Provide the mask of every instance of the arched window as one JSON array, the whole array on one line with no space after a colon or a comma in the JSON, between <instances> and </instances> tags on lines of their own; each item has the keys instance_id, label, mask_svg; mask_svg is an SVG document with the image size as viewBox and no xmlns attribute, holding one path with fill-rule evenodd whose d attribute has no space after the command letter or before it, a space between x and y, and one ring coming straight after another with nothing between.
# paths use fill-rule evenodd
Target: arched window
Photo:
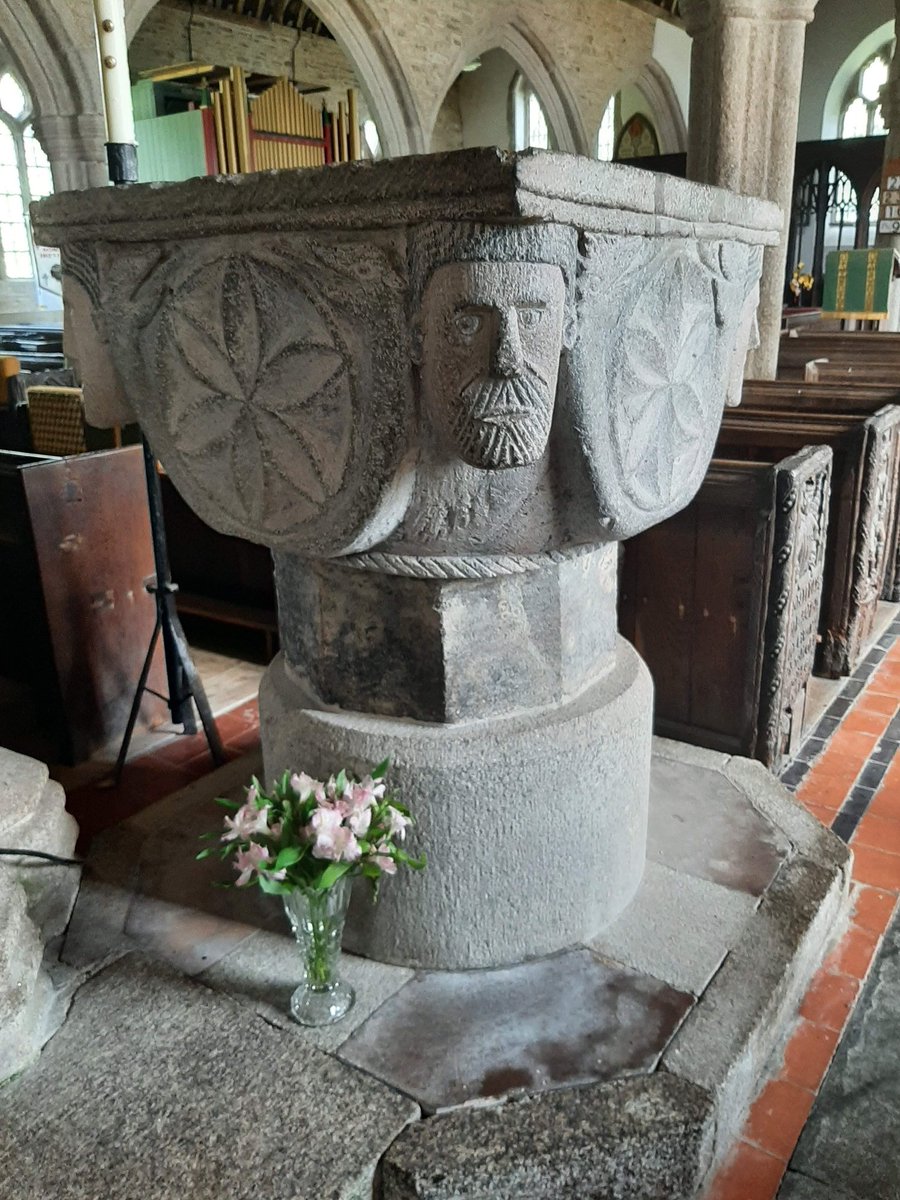
<instances>
[{"instance_id":1,"label":"arched window","mask_svg":"<svg viewBox=\"0 0 900 1200\"><path fill-rule=\"evenodd\" d=\"M369 157L373 160L381 159L383 155L378 130L375 123L372 119L368 118L363 123L362 130L365 143L368 150Z\"/></svg>"},{"instance_id":2,"label":"arched window","mask_svg":"<svg viewBox=\"0 0 900 1200\"><path fill-rule=\"evenodd\" d=\"M517 150L532 148L548 149L552 147L552 138L550 128L543 108L537 95L524 75L520 71L514 78L511 92L513 136L513 146Z\"/></svg>"},{"instance_id":3,"label":"arched window","mask_svg":"<svg viewBox=\"0 0 900 1200\"><path fill-rule=\"evenodd\" d=\"M34 254L28 217L28 203L51 194L53 188L49 163L34 133L31 123L31 104L27 94L10 70L0 64L0 280L17 281L31 281L35 274Z\"/></svg>"},{"instance_id":4,"label":"arched window","mask_svg":"<svg viewBox=\"0 0 900 1200\"><path fill-rule=\"evenodd\" d=\"M881 89L888 80L891 47L888 43L875 55L868 60L855 77L845 99L841 114L840 127L840 138L866 137L886 133L886 127L883 119L880 98Z\"/></svg>"},{"instance_id":5,"label":"arched window","mask_svg":"<svg viewBox=\"0 0 900 1200\"><path fill-rule=\"evenodd\" d=\"M615 149L615 160L624 160L659 155L658 137L653 123L643 113L636 113L622 125Z\"/></svg>"},{"instance_id":6,"label":"arched window","mask_svg":"<svg viewBox=\"0 0 900 1200\"><path fill-rule=\"evenodd\" d=\"M615 120L616 98L612 97L609 102L603 116L599 129L597 147L597 158L603 161L612 161L615 148Z\"/></svg>"}]
</instances>

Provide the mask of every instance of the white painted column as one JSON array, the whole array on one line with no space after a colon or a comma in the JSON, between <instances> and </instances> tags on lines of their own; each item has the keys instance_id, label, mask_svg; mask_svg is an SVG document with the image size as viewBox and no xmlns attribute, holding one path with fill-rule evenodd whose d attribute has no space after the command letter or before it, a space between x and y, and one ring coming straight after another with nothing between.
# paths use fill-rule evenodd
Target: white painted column
<instances>
[{"instance_id":1,"label":"white painted column","mask_svg":"<svg viewBox=\"0 0 900 1200\"><path fill-rule=\"evenodd\" d=\"M817 0L681 0L680 10L693 42L687 177L777 202L784 212L784 234L781 245L765 251L759 310L760 346L748 356L746 375L750 378L775 378L784 286L787 235L792 197L797 125L806 26L813 17Z\"/></svg>"}]
</instances>

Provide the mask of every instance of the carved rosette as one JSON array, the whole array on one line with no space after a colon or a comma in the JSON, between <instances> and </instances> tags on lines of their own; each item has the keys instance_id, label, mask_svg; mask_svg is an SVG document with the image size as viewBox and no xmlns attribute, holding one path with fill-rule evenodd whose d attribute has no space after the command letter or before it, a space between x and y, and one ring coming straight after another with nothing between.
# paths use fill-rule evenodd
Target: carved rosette
<instances>
[{"instance_id":1,"label":"carved rosette","mask_svg":"<svg viewBox=\"0 0 900 1200\"><path fill-rule=\"evenodd\" d=\"M749 333L748 311L753 314L760 263L759 248L631 238L586 238L579 279L579 338L572 354L570 392L574 423L585 431L587 465L599 509L605 513L608 537L630 537L682 509L696 493L707 469L737 360L742 367Z\"/></svg>"},{"instance_id":2,"label":"carved rosette","mask_svg":"<svg viewBox=\"0 0 900 1200\"><path fill-rule=\"evenodd\" d=\"M100 259L103 288L128 308L131 320L108 332L115 361L154 448L181 493L202 517L218 529L270 545L314 553L378 541L402 511L402 484L397 475L408 441L411 404L403 284L388 248L360 242L324 245L301 239L222 239L207 240L187 253L117 254Z\"/></svg>"}]
</instances>

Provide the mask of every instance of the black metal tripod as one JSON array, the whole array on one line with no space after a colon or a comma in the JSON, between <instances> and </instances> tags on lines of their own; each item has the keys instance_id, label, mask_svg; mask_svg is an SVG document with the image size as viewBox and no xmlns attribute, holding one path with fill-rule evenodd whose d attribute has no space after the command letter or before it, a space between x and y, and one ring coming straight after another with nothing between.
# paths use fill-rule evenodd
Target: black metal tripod
<instances>
[{"instance_id":1,"label":"black metal tripod","mask_svg":"<svg viewBox=\"0 0 900 1200\"><path fill-rule=\"evenodd\" d=\"M126 728L115 766L113 781L117 786L122 774L143 694L147 692L166 701L170 710L172 722L183 725L185 734L196 734L197 728L191 701L196 705L214 764L219 765L225 761L224 751L204 689L192 660L175 605L175 595L178 589L171 579L163 517L161 492L155 459L146 438L142 437L155 567L155 582L146 586L156 601L156 621L131 708ZM159 635L162 634L169 694L165 698L146 685Z\"/></svg>"}]
</instances>

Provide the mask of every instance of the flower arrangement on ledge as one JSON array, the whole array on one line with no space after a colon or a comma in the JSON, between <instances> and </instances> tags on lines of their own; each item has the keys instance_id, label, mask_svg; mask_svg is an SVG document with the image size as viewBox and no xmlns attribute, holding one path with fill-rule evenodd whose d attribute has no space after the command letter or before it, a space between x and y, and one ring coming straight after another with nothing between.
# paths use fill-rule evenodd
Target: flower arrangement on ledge
<instances>
[{"instance_id":1,"label":"flower arrangement on ledge","mask_svg":"<svg viewBox=\"0 0 900 1200\"><path fill-rule=\"evenodd\" d=\"M809 273L804 273L805 266L804 262L798 262L794 268L788 285L797 305L801 304L804 298L804 294L810 294L813 288L815 280L813 275Z\"/></svg>"},{"instance_id":2,"label":"flower arrangement on ledge","mask_svg":"<svg viewBox=\"0 0 900 1200\"><path fill-rule=\"evenodd\" d=\"M390 762L386 759L361 780L343 769L324 782L306 774L285 772L268 793L254 776L243 804L220 796L216 802L229 810L223 832L206 834L205 838L218 838L221 844L203 849L196 858L231 858L238 874L233 886L244 888L257 886L266 893L282 896L286 912L303 956L304 981L291 998L291 1012L300 1023L318 1025L335 1022L349 1010L355 998L352 989L338 979L337 964L352 879L362 875L371 881L375 895L382 875L394 875L400 864L419 871L425 867L425 857L413 858L400 846L412 821L409 811L386 788L384 780Z\"/></svg>"}]
</instances>

